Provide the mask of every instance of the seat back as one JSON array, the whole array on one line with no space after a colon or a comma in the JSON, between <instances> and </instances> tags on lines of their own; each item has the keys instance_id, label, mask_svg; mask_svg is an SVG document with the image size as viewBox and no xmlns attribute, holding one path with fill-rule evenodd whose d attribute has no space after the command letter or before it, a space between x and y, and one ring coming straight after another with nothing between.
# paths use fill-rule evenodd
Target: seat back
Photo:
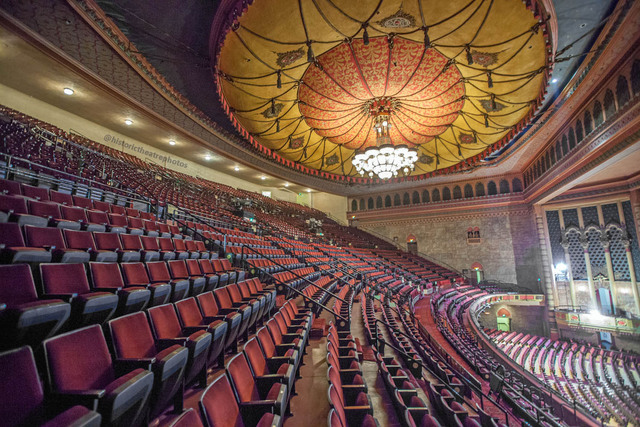
<instances>
[{"instance_id":1,"label":"seat back","mask_svg":"<svg viewBox=\"0 0 640 427\"><path fill-rule=\"evenodd\" d=\"M200 260L196 260L199 264L202 273L207 274L215 274L215 271L212 266L210 259L198 259Z\"/></svg>"},{"instance_id":2,"label":"seat back","mask_svg":"<svg viewBox=\"0 0 640 427\"><path fill-rule=\"evenodd\" d=\"M48 201L50 200L49 191L47 188L31 186L24 184L22 186L22 193L24 196L39 200Z\"/></svg>"},{"instance_id":3,"label":"seat back","mask_svg":"<svg viewBox=\"0 0 640 427\"><path fill-rule=\"evenodd\" d=\"M200 308L202 314L206 317L212 317L218 315L219 307L214 297L213 292L206 292L196 296L196 299Z\"/></svg>"},{"instance_id":4,"label":"seat back","mask_svg":"<svg viewBox=\"0 0 640 427\"><path fill-rule=\"evenodd\" d=\"M256 383L244 353L239 353L228 362L226 368L232 384L236 392L239 402L247 402L259 400L260 398Z\"/></svg>"},{"instance_id":5,"label":"seat back","mask_svg":"<svg viewBox=\"0 0 640 427\"><path fill-rule=\"evenodd\" d=\"M269 373L265 357L255 336L244 345L244 352L247 359L255 376L261 376L265 375Z\"/></svg>"},{"instance_id":6,"label":"seat back","mask_svg":"<svg viewBox=\"0 0 640 427\"><path fill-rule=\"evenodd\" d=\"M106 202L95 200L93 200L93 203L94 209L107 213L110 212L110 204Z\"/></svg>"},{"instance_id":7,"label":"seat back","mask_svg":"<svg viewBox=\"0 0 640 427\"><path fill-rule=\"evenodd\" d=\"M54 247L60 249L65 249L66 247L61 230L54 227L37 227L28 225L24 225L24 229L26 237L26 244L33 247Z\"/></svg>"},{"instance_id":8,"label":"seat back","mask_svg":"<svg viewBox=\"0 0 640 427\"><path fill-rule=\"evenodd\" d=\"M273 339L270 334L266 326L257 331L256 336L267 359L276 356L276 348Z\"/></svg>"},{"instance_id":9,"label":"seat back","mask_svg":"<svg viewBox=\"0 0 640 427\"><path fill-rule=\"evenodd\" d=\"M156 351L155 342L147 318L143 312L137 312L114 319L109 321L108 324L116 357L129 359L144 358L150 358L156 356Z\"/></svg>"},{"instance_id":10,"label":"seat back","mask_svg":"<svg viewBox=\"0 0 640 427\"><path fill-rule=\"evenodd\" d=\"M29 346L24 346L0 354L0 399L0 417L2 425L10 427L30 424L26 421L39 410L43 400L43 389L38 374L33 353Z\"/></svg>"},{"instance_id":11,"label":"seat back","mask_svg":"<svg viewBox=\"0 0 640 427\"><path fill-rule=\"evenodd\" d=\"M80 263L75 264L55 263L42 263L40 266L41 277L45 294L59 294L66 295L75 293L80 294L84 294L90 292L89 284L87 278L84 265Z\"/></svg>"},{"instance_id":12,"label":"seat back","mask_svg":"<svg viewBox=\"0 0 640 427\"><path fill-rule=\"evenodd\" d=\"M148 236L139 236L144 250L153 251L159 251L160 249L158 245L158 242L156 237Z\"/></svg>"},{"instance_id":13,"label":"seat back","mask_svg":"<svg viewBox=\"0 0 640 427\"><path fill-rule=\"evenodd\" d=\"M184 279L189 278L189 274L184 260L169 260L168 263L168 267L170 271L172 277L176 279Z\"/></svg>"},{"instance_id":14,"label":"seat back","mask_svg":"<svg viewBox=\"0 0 640 427\"><path fill-rule=\"evenodd\" d=\"M186 260L185 260L188 273L191 276L202 276L203 274L199 266L198 260L194 259L188 259Z\"/></svg>"},{"instance_id":15,"label":"seat back","mask_svg":"<svg viewBox=\"0 0 640 427\"><path fill-rule=\"evenodd\" d=\"M64 229L63 232L64 237L66 240L67 247L73 249L84 249L82 250L91 249L96 249L92 234L88 231L72 230L68 229Z\"/></svg>"},{"instance_id":16,"label":"seat back","mask_svg":"<svg viewBox=\"0 0 640 427\"><path fill-rule=\"evenodd\" d=\"M159 339L174 338L182 336L182 329L179 323L173 304L166 304L159 306L153 307L148 310L149 319L156 336Z\"/></svg>"},{"instance_id":17,"label":"seat back","mask_svg":"<svg viewBox=\"0 0 640 427\"><path fill-rule=\"evenodd\" d=\"M122 215L126 215L126 211L124 207L119 205L111 204L110 206L109 204L110 212L112 213Z\"/></svg>"},{"instance_id":18,"label":"seat back","mask_svg":"<svg viewBox=\"0 0 640 427\"><path fill-rule=\"evenodd\" d=\"M93 203L91 199L86 198L78 196L72 196L73 201L73 205L79 207L89 210L93 209Z\"/></svg>"},{"instance_id":19,"label":"seat back","mask_svg":"<svg viewBox=\"0 0 640 427\"><path fill-rule=\"evenodd\" d=\"M44 342L44 347L48 378L48 383L52 391L83 390L90 390L103 389L112 382L115 378L112 362L104 335L99 325L93 325L50 338Z\"/></svg>"},{"instance_id":20,"label":"seat back","mask_svg":"<svg viewBox=\"0 0 640 427\"><path fill-rule=\"evenodd\" d=\"M28 213L26 200L24 198L8 195L0 194L0 211L8 212L12 211L17 214L26 214Z\"/></svg>"},{"instance_id":21,"label":"seat back","mask_svg":"<svg viewBox=\"0 0 640 427\"><path fill-rule=\"evenodd\" d=\"M157 261L155 262L147 262L146 264L150 279L152 283L167 282L171 282L171 277L164 261Z\"/></svg>"},{"instance_id":22,"label":"seat back","mask_svg":"<svg viewBox=\"0 0 640 427\"><path fill-rule=\"evenodd\" d=\"M219 288L213 291L215 295L217 301L220 308L232 308L233 304L229 294L226 288L228 287L222 287L224 288Z\"/></svg>"},{"instance_id":23,"label":"seat back","mask_svg":"<svg viewBox=\"0 0 640 427\"><path fill-rule=\"evenodd\" d=\"M32 215L40 216L43 217L60 218L61 214L58 205L48 202L44 202L29 200L28 203L29 210Z\"/></svg>"},{"instance_id":24,"label":"seat back","mask_svg":"<svg viewBox=\"0 0 640 427\"><path fill-rule=\"evenodd\" d=\"M20 227L17 223L0 223L0 243L4 244L7 247L22 247L26 246Z\"/></svg>"},{"instance_id":25,"label":"seat back","mask_svg":"<svg viewBox=\"0 0 640 427\"><path fill-rule=\"evenodd\" d=\"M124 234L120 234L121 243L124 250L129 250L138 251L142 250L142 244L139 235L131 234Z\"/></svg>"},{"instance_id":26,"label":"seat back","mask_svg":"<svg viewBox=\"0 0 640 427\"><path fill-rule=\"evenodd\" d=\"M121 288L125 287L118 263L102 262L89 262L89 269L94 289L109 288Z\"/></svg>"},{"instance_id":27,"label":"seat back","mask_svg":"<svg viewBox=\"0 0 640 427\"><path fill-rule=\"evenodd\" d=\"M278 345L282 343L282 334L280 329L278 325L274 319L272 319L267 322L266 326L275 344Z\"/></svg>"},{"instance_id":28,"label":"seat back","mask_svg":"<svg viewBox=\"0 0 640 427\"><path fill-rule=\"evenodd\" d=\"M236 399L229 380L226 375L222 375L208 386L202 395L199 404L203 416L208 426L243 427L244 425Z\"/></svg>"},{"instance_id":29,"label":"seat back","mask_svg":"<svg viewBox=\"0 0 640 427\"><path fill-rule=\"evenodd\" d=\"M29 303L38 299L32 273L28 264L16 264L12 265L0 265L0 301L6 303L9 308L25 303Z\"/></svg>"},{"instance_id":30,"label":"seat back","mask_svg":"<svg viewBox=\"0 0 640 427\"><path fill-rule=\"evenodd\" d=\"M70 194L62 193L58 191L52 190L50 190L50 197L51 201L58 203L62 205L72 206L73 204L73 199L71 195Z\"/></svg>"},{"instance_id":31,"label":"seat back","mask_svg":"<svg viewBox=\"0 0 640 427\"><path fill-rule=\"evenodd\" d=\"M183 239L173 239L173 243L176 251L182 252L186 251L186 246Z\"/></svg>"},{"instance_id":32,"label":"seat back","mask_svg":"<svg viewBox=\"0 0 640 427\"><path fill-rule=\"evenodd\" d=\"M167 237L163 237L165 238L158 238L158 243L161 250L166 251L173 251L175 250L172 242L172 239Z\"/></svg>"},{"instance_id":33,"label":"seat back","mask_svg":"<svg viewBox=\"0 0 640 427\"><path fill-rule=\"evenodd\" d=\"M96 245L97 249L102 250L108 250L112 251L121 250L122 246L119 239L118 234L114 233L100 232L94 232L93 235Z\"/></svg>"},{"instance_id":34,"label":"seat back","mask_svg":"<svg viewBox=\"0 0 640 427\"><path fill-rule=\"evenodd\" d=\"M197 326L202 324L203 318L201 314L196 301L195 298L191 297L177 302L176 301L175 306L181 321L184 326Z\"/></svg>"},{"instance_id":35,"label":"seat back","mask_svg":"<svg viewBox=\"0 0 640 427\"><path fill-rule=\"evenodd\" d=\"M16 181L8 180L4 179L0 179L0 193L3 193L21 195L22 193L22 189L20 183Z\"/></svg>"},{"instance_id":36,"label":"seat back","mask_svg":"<svg viewBox=\"0 0 640 427\"><path fill-rule=\"evenodd\" d=\"M73 221L82 222L87 223L87 217L84 209L78 207L61 205L60 208L62 218Z\"/></svg>"},{"instance_id":37,"label":"seat back","mask_svg":"<svg viewBox=\"0 0 640 427\"><path fill-rule=\"evenodd\" d=\"M128 222L129 227L141 229L144 227L143 223L141 218L135 217L126 217Z\"/></svg>"},{"instance_id":38,"label":"seat back","mask_svg":"<svg viewBox=\"0 0 640 427\"><path fill-rule=\"evenodd\" d=\"M87 210L86 212L89 222L99 224L107 225L109 222L107 215L107 214L101 211L93 210Z\"/></svg>"},{"instance_id":39,"label":"seat back","mask_svg":"<svg viewBox=\"0 0 640 427\"><path fill-rule=\"evenodd\" d=\"M239 287L234 284L226 287L227 290L232 301L235 303L241 302L243 298L242 297Z\"/></svg>"},{"instance_id":40,"label":"seat back","mask_svg":"<svg viewBox=\"0 0 640 427\"><path fill-rule=\"evenodd\" d=\"M123 277L124 281L127 286L144 286L150 283L148 275L143 263L139 262L134 262L130 263L121 263L120 265L122 269Z\"/></svg>"},{"instance_id":41,"label":"seat back","mask_svg":"<svg viewBox=\"0 0 640 427\"><path fill-rule=\"evenodd\" d=\"M127 227L128 225L127 217L123 215L115 214L108 214L108 218L109 224L114 226L121 227Z\"/></svg>"}]
</instances>

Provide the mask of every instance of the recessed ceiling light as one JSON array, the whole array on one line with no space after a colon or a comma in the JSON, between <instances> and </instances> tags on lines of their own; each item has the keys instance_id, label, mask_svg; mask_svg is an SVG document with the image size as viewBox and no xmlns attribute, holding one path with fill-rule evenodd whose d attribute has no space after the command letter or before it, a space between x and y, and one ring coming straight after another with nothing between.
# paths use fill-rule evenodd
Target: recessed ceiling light
<instances>
[{"instance_id":1,"label":"recessed ceiling light","mask_svg":"<svg viewBox=\"0 0 640 427\"><path fill-rule=\"evenodd\" d=\"M313 191L310 189L305 190L309 193L310 193Z\"/></svg>"},{"instance_id":2,"label":"recessed ceiling light","mask_svg":"<svg viewBox=\"0 0 640 427\"><path fill-rule=\"evenodd\" d=\"M72 95L74 94L74 90L70 88L64 88L63 91L64 94L68 95Z\"/></svg>"},{"instance_id":3,"label":"recessed ceiling light","mask_svg":"<svg viewBox=\"0 0 640 427\"><path fill-rule=\"evenodd\" d=\"M235 166L234 168L234 172L235 170L236 172L240 170L241 169L237 166Z\"/></svg>"},{"instance_id":4,"label":"recessed ceiling light","mask_svg":"<svg viewBox=\"0 0 640 427\"><path fill-rule=\"evenodd\" d=\"M261 179L262 180L266 180L266 176L261 176L260 180Z\"/></svg>"},{"instance_id":5,"label":"recessed ceiling light","mask_svg":"<svg viewBox=\"0 0 640 427\"><path fill-rule=\"evenodd\" d=\"M551 80L551 83L555 83L559 80L556 78L555 78Z\"/></svg>"},{"instance_id":6,"label":"recessed ceiling light","mask_svg":"<svg viewBox=\"0 0 640 427\"><path fill-rule=\"evenodd\" d=\"M205 155L204 159L208 161L211 160L212 157L209 155Z\"/></svg>"},{"instance_id":7,"label":"recessed ceiling light","mask_svg":"<svg viewBox=\"0 0 640 427\"><path fill-rule=\"evenodd\" d=\"M124 122L124 123L129 126L133 124L133 120L129 119L125 119Z\"/></svg>"},{"instance_id":8,"label":"recessed ceiling light","mask_svg":"<svg viewBox=\"0 0 640 427\"><path fill-rule=\"evenodd\" d=\"M285 187L289 187L289 183L285 183L284 185Z\"/></svg>"},{"instance_id":9,"label":"recessed ceiling light","mask_svg":"<svg viewBox=\"0 0 640 427\"><path fill-rule=\"evenodd\" d=\"M176 145L176 141L174 140L170 140L169 143L169 145L173 145L172 146Z\"/></svg>"}]
</instances>

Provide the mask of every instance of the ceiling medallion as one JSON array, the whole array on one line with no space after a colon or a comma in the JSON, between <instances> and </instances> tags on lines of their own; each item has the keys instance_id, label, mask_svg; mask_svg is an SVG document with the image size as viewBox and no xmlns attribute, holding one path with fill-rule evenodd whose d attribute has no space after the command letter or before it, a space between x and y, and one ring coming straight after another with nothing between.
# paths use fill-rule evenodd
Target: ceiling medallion
<instances>
[{"instance_id":1,"label":"ceiling medallion","mask_svg":"<svg viewBox=\"0 0 640 427\"><path fill-rule=\"evenodd\" d=\"M378 25L385 28L406 28L415 27L415 17L403 11L401 7L397 12L377 22Z\"/></svg>"},{"instance_id":2,"label":"ceiling medallion","mask_svg":"<svg viewBox=\"0 0 640 427\"><path fill-rule=\"evenodd\" d=\"M373 127L376 138L376 146L366 148L364 151L358 151L352 160L352 162L360 175L367 173L372 178L375 174L381 179L388 179L398 175L398 171L402 170L405 175L414 170L414 165L418 158L417 150L413 148L409 148L405 145L400 145L394 146L391 140L389 131L392 126L390 122L390 117L393 112L394 99L386 97L382 97L371 102L368 109L369 113L373 119Z\"/></svg>"}]
</instances>

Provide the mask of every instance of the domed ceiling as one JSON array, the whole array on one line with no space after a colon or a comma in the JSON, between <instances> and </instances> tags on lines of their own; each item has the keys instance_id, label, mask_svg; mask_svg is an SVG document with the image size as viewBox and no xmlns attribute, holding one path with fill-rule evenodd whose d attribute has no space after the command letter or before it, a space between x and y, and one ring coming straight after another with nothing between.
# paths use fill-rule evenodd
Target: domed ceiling
<instances>
[{"instance_id":1,"label":"domed ceiling","mask_svg":"<svg viewBox=\"0 0 640 427\"><path fill-rule=\"evenodd\" d=\"M227 17L226 27L217 38L212 38L210 47L220 98L232 122L256 147L272 155L277 154L284 163L327 178L360 177L351 161L358 152L375 145L374 113L382 104L389 113L389 134L392 144L413 147L418 150L418 160L410 174L416 177L471 167L483 157L504 145L526 125L541 101L547 83L550 53L549 34L542 18L546 13L538 3L509 0L405 0L256 0L240 3Z\"/></svg>"}]
</instances>

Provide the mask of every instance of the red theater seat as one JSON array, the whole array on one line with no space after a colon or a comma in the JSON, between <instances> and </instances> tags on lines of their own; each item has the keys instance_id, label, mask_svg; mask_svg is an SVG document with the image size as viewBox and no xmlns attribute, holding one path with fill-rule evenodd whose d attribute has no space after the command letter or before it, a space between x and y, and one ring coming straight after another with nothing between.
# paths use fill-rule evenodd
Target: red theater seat
<instances>
[{"instance_id":1,"label":"red theater seat","mask_svg":"<svg viewBox=\"0 0 640 427\"><path fill-rule=\"evenodd\" d=\"M164 261L158 261L156 262L148 262L146 265L151 283L162 283L169 284L172 290L171 295L171 301L178 301L186 297L189 291L189 280L173 280L170 275L167 265Z\"/></svg>"},{"instance_id":2,"label":"red theater seat","mask_svg":"<svg viewBox=\"0 0 640 427\"><path fill-rule=\"evenodd\" d=\"M213 292L219 307L220 312L225 315L230 313L237 312L242 315L242 323L238 332L238 336L244 335L246 340L250 325L252 308L244 303L234 304L225 286L217 289Z\"/></svg>"},{"instance_id":3,"label":"red theater seat","mask_svg":"<svg viewBox=\"0 0 640 427\"><path fill-rule=\"evenodd\" d=\"M82 250L88 250L88 252L92 261L105 262L116 262L118 259L118 255L115 251L109 250L97 250L95 244L92 233L88 231L65 230L63 232L68 248Z\"/></svg>"},{"instance_id":4,"label":"red theater seat","mask_svg":"<svg viewBox=\"0 0 640 427\"><path fill-rule=\"evenodd\" d=\"M22 184L22 194L26 197L36 200L48 201L50 200L49 191L47 188L40 187L36 187L26 184Z\"/></svg>"},{"instance_id":5,"label":"red theater seat","mask_svg":"<svg viewBox=\"0 0 640 427\"><path fill-rule=\"evenodd\" d=\"M93 223L89 222L87 217L86 212L83 208L72 206L61 206L60 209L62 218L80 223L82 229L89 231L96 232L103 232L106 230L106 226L102 224Z\"/></svg>"},{"instance_id":6,"label":"red theater seat","mask_svg":"<svg viewBox=\"0 0 640 427\"><path fill-rule=\"evenodd\" d=\"M73 205L84 209L89 210L93 209L93 204L92 200L84 197L77 196L73 195L75 196L72 196L73 200Z\"/></svg>"},{"instance_id":7,"label":"red theater seat","mask_svg":"<svg viewBox=\"0 0 640 427\"><path fill-rule=\"evenodd\" d=\"M182 413L179 417L172 421L167 427L204 427L198 411L192 408L191 408Z\"/></svg>"},{"instance_id":8,"label":"red theater seat","mask_svg":"<svg viewBox=\"0 0 640 427\"><path fill-rule=\"evenodd\" d=\"M9 221L17 223L20 225L30 225L42 227L46 227L48 222L47 218L29 214L27 207L27 202L25 198L11 195L0 194L0 223Z\"/></svg>"},{"instance_id":9,"label":"red theater seat","mask_svg":"<svg viewBox=\"0 0 640 427\"><path fill-rule=\"evenodd\" d=\"M17 223L0 223L0 261L3 263L35 263L50 262L52 258L51 252L41 247L27 247L23 238L21 228Z\"/></svg>"},{"instance_id":10,"label":"red theater seat","mask_svg":"<svg viewBox=\"0 0 640 427\"><path fill-rule=\"evenodd\" d=\"M141 260L146 262L153 261L158 261L160 257L160 253L157 251L149 251L144 249L142 244L141 237L146 237L134 234L119 234L122 244L124 250L136 251L140 253Z\"/></svg>"},{"instance_id":11,"label":"red theater seat","mask_svg":"<svg viewBox=\"0 0 640 427\"><path fill-rule=\"evenodd\" d=\"M173 280L187 280L189 283L189 296L195 296L203 292L206 284L206 278L202 276L192 276L190 275L186 265L185 260L172 260L167 262L168 267Z\"/></svg>"},{"instance_id":12,"label":"red theater seat","mask_svg":"<svg viewBox=\"0 0 640 427\"><path fill-rule=\"evenodd\" d=\"M285 363L292 364L297 372L298 372L302 355L296 349L289 346L277 346L267 328L268 327L264 327L259 329L256 336L266 358L275 360L279 363Z\"/></svg>"},{"instance_id":13,"label":"red theater seat","mask_svg":"<svg viewBox=\"0 0 640 427\"><path fill-rule=\"evenodd\" d=\"M0 418L3 426L10 427L45 425L51 427L75 426L96 427L101 426L101 417L99 413L90 410L83 406L78 405L70 408L53 418L48 417L46 407L42 385L39 378L32 350L27 346L8 351L0 354L0 410Z\"/></svg>"},{"instance_id":14,"label":"red theater seat","mask_svg":"<svg viewBox=\"0 0 640 427\"><path fill-rule=\"evenodd\" d=\"M217 287L218 281L218 276L214 273L205 273L201 268L201 261L209 261L206 259L202 259L198 260L192 259L185 260L188 272L191 277L205 277L206 283L203 292L213 291Z\"/></svg>"},{"instance_id":15,"label":"red theater seat","mask_svg":"<svg viewBox=\"0 0 640 427\"><path fill-rule=\"evenodd\" d=\"M145 267L143 263L121 263L120 265L122 269L124 281L127 286L143 287L147 289L151 292L149 303L149 306L156 306L164 304L169 301L171 294L171 285L167 283L151 283Z\"/></svg>"},{"instance_id":16,"label":"red theater seat","mask_svg":"<svg viewBox=\"0 0 640 427\"><path fill-rule=\"evenodd\" d=\"M39 346L43 340L55 334L65 323L69 317L71 309L69 304L59 299L39 300L37 294L31 270L27 264L0 265L0 301L6 304L7 308L0 313L0 348L9 348L25 344L35 347Z\"/></svg>"},{"instance_id":17,"label":"red theater seat","mask_svg":"<svg viewBox=\"0 0 640 427\"><path fill-rule=\"evenodd\" d=\"M16 181L8 180L4 179L0 179L0 194L22 195L22 191L20 183Z\"/></svg>"},{"instance_id":18,"label":"red theater seat","mask_svg":"<svg viewBox=\"0 0 640 427\"><path fill-rule=\"evenodd\" d=\"M236 311L231 310L231 311L224 313L221 311L212 292L207 292L197 296L196 299L202 315L204 319L219 319L227 322L227 332L224 347L226 351L230 350L234 353L237 352L237 340L239 331L242 324L242 315Z\"/></svg>"},{"instance_id":19,"label":"red theater seat","mask_svg":"<svg viewBox=\"0 0 640 427\"><path fill-rule=\"evenodd\" d=\"M63 193L58 191L52 190L50 190L50 198L53 202L68 206L73 206L73 198L71 194Z\"/></svg>"},{"instance_id":20,"label":"red theater seat","mask_svg":"<svg viewBox=\"0 0 640 427\"><path fill-rule=\"evenodd\" d=\"M133 370L122 376L117 376L101 327L96 324L51 338L44 342L45 357L50 390L62 401L70 403L77 403L90 406L97 405L97 410L102 416L104 425L139 426L144 422L150 394L153 386L153 374L149 371L140 368Z\"/></svg>"},{"instance_id":21,"label":"red theater seat","mask_svg":"<svg viewBox=\"0 0 640 427\"><path fill-rule=\"evenodd\" d=\"M287 385L287 389L290 394L295 394L294 386L296 377L296 370L294 364L282 363L282 361L274 359L267 359L264 354L256 337L252 337L244 346L243 350L250 366L253 374L257 381L266 381L267 377Z\"/></svg>"},{"instance_id":22,"label":"red theater seat","mask_svg":"<svg viewBox=\"0 0 640 427\"><path fill-rule=\"evenodd\" d=\"M185 251L179 252L175 249L172 238L159 238L158 241L160 247L163 252L170 252L174 254L173 259L187 259L190 255ZM167 259L169 258L164 258Z\"/></svg>"},{"instance_id":23,"label":"red theater seat","mask_svg":"<svg viewBox=\"0 0 640 427\"><path fill-rule=\"evenodd\" d=\"M57 204L49 202L42 202L29 200L28 204L30 214L43 217L48 219L48 224L59 228L65 228L78 230L82 227L80 222L63 218L59 207Z\"/></svg>"},{"instance_id":24,"label":"red theater seat","mask_svg":"<svg viewBox=\"0 0 640 427\"><path fill-rule=\"evenodd\" d=\"M177 344L169 346L163 350L159 349L154 340L146 315L142 313L134 313L112 320L108 323L117 363L126 364L132 367L138 367L151 370L154 375L154 385L151 400L151 414L154 418L165 409L171 401L176 411L182 411L183 397L182 384L188 360L189 351L184 347Z\"/></svg>"},{"instance_id":25,"label":"red theater seat","mask_svg":"<svg viewBox=\"0 0 640 427\"><path fill-rule=\"evenodd\" d=\"M63 238L62 230L51 227L41 227L25 226L24 228L27 244L32 247L41 247L47 249L52 253L52 262L75 263L83 263L90 261L90 255L88 251L84 250L67 248Z\"/></svg>"},{"instance_id":26,"label":"red theater seat","mask_svg":"<svg viewBox=\"0 0 640 427\"><path fill-rule=\"evenodd\" d=\"M117 233L103 233L97 232L92 234L96 245L96 249L103 251L110 251L115 252L118 256L118 262L138 262L141 258L140 252L132 250L123 250L121 242Z\"/></svg>"},{"instance_id":27,"label":"red theater seat","mask_svg":"<svg viewBox=\"0 0 640 427\"><path fill-rule=\"evenodd\" d=\"M104 291L116 293L119 298L118 307L116 313L120 315L136 312L145 309L150 300L151 292L144 287L125 287L118 263L111 263L89 262L89 269L94 289L98 291Z\"/></svg>"}]
</instances>

